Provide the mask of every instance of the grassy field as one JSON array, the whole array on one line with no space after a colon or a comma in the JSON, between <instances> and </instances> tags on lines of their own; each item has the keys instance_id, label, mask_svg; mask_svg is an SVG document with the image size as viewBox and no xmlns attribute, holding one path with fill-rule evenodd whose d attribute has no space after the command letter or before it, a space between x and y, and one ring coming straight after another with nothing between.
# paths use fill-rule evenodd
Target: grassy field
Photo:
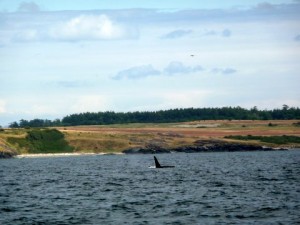
<instances>
[{"instance_id":1,"label":"grassy field","mask_svg":"<svg viewBox=\"0 0 300 225\"><path fill-rule=\"evenodd\" d=\"M256 136L274 136L275 138L283 135L300 136L299 120L261 121L239 121L235 120L229 121L227 120L217 121L196 121L183 123L151 124L127 124L99 126L55 127L64 134L64 137L68 144L73 147L73 152L82 152L107 153L120 152L128 148L154 146L158 146L164 148L172 148L191 145L198 140L223 140L233 142L251 143L256 144L265 145L273 147L300 147L299 143L284 143L286 144L266 143L262 142L263 139L250 139L242 138L239 140L225 138L225 136L245 136L249 135ZM23 129L6 129L0 133L0 141L18 150L19 153L30 153L30 150L17 142L11 143L8 140L19 138L24 140L29 130Z\"/></svg>"},{"instance_id":2,"label":"grassy field","mask_svg":"<svg viewBox=\"0 0 300 225\"><path fill-rule=\"evenodd\" d=\"M194 122L178 123L156 124L129 124L102 126L90 126L64 127L57 128L64 133L70 145L75 147L75 151L110 152L119 152L128 148L154 146L169 148L191 145L198 140L223 140L237 142L242 142L262 144L274 147L282 147L282 145L267 143L263 143L258 140L231 140L223 138L229 135L245 135L268 136L280 136L285 135L300 136L300 127L295 125L298 121L192 121ZM300 146L296 143L288 143L283 146L288 147Z\"/></svg>"}]
</instances>

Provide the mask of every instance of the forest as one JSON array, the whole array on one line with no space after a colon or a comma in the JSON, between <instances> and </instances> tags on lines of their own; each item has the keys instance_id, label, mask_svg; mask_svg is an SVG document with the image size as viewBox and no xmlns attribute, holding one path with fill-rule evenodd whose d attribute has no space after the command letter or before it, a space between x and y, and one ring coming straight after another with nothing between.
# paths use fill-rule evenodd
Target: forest
<instances>
[{"instance_id":1,"label":"forest","mask_svg":"<svg viewBox=\"0 0 300 225\"><path fill-rule=\"evenodd\" d=\"M51 120L47 119L20 120L19 122L12 122L9 127L14 128L46 127L63 126L90 125L104 125L115 124L138 123L159 123L184 122L198 120L283 120L300 119L300 108L290 107L285 105L280 109L264 110L260 110L256 107L249 109L247 109L240 107L204 108L181 108L155 111L117 112L110 111L102 112L88 112L68 115L60 119Z\"/></svg>"}]
</instances>

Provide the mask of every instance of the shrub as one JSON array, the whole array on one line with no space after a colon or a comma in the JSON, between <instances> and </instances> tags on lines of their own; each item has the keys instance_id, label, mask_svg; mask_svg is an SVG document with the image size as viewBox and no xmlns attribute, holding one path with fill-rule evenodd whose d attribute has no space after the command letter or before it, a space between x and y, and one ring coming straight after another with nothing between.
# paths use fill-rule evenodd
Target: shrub
<instances>
[{"instance_id":1,"label":"shrub","mask_svg":"<svg viewBox=\"0 0 300 225\"><path fill-rule=\"evenodd\" d=\"M296 143L300 143L300 137L298 136L289 136L285 135L279 136L254 136L250 135L244 136L237 135L235 136L225 136L225 138L239 140L246 140L244 141L251 140L257 140L262 142L278 144L283 144Z\"/></svg>"},{"instance_id":2,"label":"shrub","mask_svg":"<svg viewBox=\"0 0 300 225\"><path fill-rule=\"evenodd\" d=\"M271 127L277 126L277 124L275 124L269 123L268 126Z\"/></svg>"},{"instance_id":3,"label":"shrub","mask_svg":"<svg viewBox=\"0 0 300 225\"><path fill-rule=\"evenodd\" d=\"M71 152L73 151L73 147L69 146L69 145L64 138L64 134L59 131L55 129L32 129L34 130L27 131L27 134L25 138L16 138L12 137L8 138L8 142L19 145L19 147L28 149L29 154L30 153L50 153L67 152Z\"/></svg>"}]
</instances>

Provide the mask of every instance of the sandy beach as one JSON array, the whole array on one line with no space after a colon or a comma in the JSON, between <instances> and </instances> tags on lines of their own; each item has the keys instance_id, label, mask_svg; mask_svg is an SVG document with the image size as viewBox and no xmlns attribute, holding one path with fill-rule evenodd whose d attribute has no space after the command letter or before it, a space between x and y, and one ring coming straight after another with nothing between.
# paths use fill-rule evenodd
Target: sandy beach
<instances>
[{"instance_id":1,"label":"sandy beach","mask_svg":"<svg viewBox=\"0 0 300 225\"><path fill-rule=\"evenodd\" d=\"M125 153L42 153L38 154L21 154L14 157L17 158L28 158L51 157L60 157L77 156L81 156L104 155L122 155Z\"/></svg>"}]
</instances>

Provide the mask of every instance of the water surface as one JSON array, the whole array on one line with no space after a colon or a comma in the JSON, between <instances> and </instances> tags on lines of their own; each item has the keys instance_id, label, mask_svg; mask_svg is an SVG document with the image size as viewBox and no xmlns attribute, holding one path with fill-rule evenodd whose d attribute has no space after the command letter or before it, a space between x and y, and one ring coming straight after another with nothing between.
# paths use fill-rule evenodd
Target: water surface
<instances>
[{"instance_id":1,"label":"water surface","mask_svg":"<svg viewBox=\"0 0 300 225\"><path fill-rule=\"evenodd\" d=\"M31 158L0 160L0 224L297 224L300 220L300 151L280 151L276 152L242 152L220 153L170 154L156 155L161 164L175 165L175 168L157 169L150 169L147 167L154 164L153 155L82 156Z\"/></svg>"}]
</instances>

